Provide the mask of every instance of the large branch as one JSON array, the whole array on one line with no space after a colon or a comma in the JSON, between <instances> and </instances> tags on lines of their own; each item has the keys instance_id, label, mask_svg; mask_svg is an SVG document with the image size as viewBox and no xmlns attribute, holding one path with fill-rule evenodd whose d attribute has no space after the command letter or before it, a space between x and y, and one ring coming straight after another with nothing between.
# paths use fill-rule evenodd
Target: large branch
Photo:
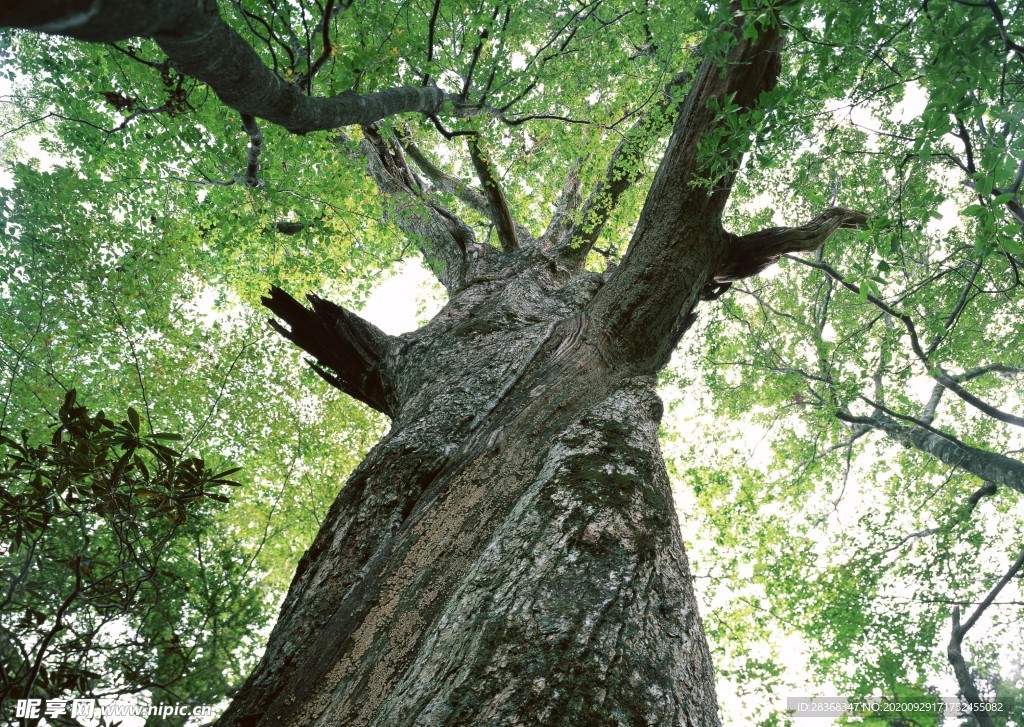
<instances>
[{"instance_id":1,"label":"large branch","mask_svg":"<svg viewBox=\"0 0 1024 727\"><path fill-rule=\"evenodd\" d=\"M382 362L393 339L378 328L351 311L314 295L306 296L313 308L306 308L280 288L272 287L270 297L262 297L262 304L284 321L288 328L273 320L269 323L282 335L311 355L316 360L309 362L314 371L330 384L388 416L394 417L397 405L390 393L390 387L382 372Z\"/></svg>"},{"instance_id":2,"label":"large branch","mask_svg":"<svg viewBox=\"0 0 1024 727\"><path fill-rule=\"evenodd\" d=\"M897 441L933 457L947 465L970 473L985 481L1004 485L1024 495L1024 463L1006 456L971 446L931 427L922 422L915 425L902 424L894 419L877 412L868 417L853 416L844 412L837 412L836 417L849 423L869 426L884 432Z\"/></svg>"},{"instance_id":3,"label":"large branch","mask_svg":"<svg viewBox=\"0 0 1024 727\"><path fill-rule=\"evenodd\" d=\"M715 165L700 144L727 123L715 109L734 105L738 114L753 108L761 94L775 85L780 67L781 36L778 23L745 35L743 26L754 21L733 2L730 25L722 30L733 37L728 57L709 51L695 78L641 212L640 218L623 260L591 302L588 310L600 327L606 356L646 371L657 370L666 363L679 338L692 322L692 311L703 288L726 263L729 237L721 227L721 217L742 155L732 154L725 163L728 172L718 176L720 185L711 190L697 182L712 175Z\"/></svg>"},{"instance_id":4,"label":"large branch","mask_svg":"<svg viewBox=\"0 0 1024 727\"><path fill-rule=\"evenodd\" d=\"M252 47L221 18L214 0L9 0L0 5L0 27L14 27L90 41L110 42L136 37L152 38L180 71L206 83L225 104L245 115L262 118L297 134L357 124L369 124L393 115L408 112L437 114L448 99L447 93L435 87L400 87L363 95L350 91L331 97L305 96L297 86L285 82L264 64Z\"/></svg>"}]
</instances>

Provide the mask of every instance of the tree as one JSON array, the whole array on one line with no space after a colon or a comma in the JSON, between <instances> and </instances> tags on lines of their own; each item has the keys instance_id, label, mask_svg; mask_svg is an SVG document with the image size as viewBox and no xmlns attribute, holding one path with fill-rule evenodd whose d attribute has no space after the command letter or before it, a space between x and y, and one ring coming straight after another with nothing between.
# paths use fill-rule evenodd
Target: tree
<instances>
[{"instance_id":1,"label":"tree","mask_svg":"<svg viewBox=\"0 0 1024 727\"><path fill-rule=\"evenodd\" d=\"M856 230L877 249L908 222L831 204L820 193L809 222L736 234L723 228L722 217L736 184L755 184L776 154L815 134L815 110L828 99L852 94L856 103L900 98L911 66L931 95L914 154L931 156L960 108L965 84L996 88L954 71L968 57L994 58L998 89L971 119L982 125L1016 112L1017 17L994 3L915 8L735 3L714 12L686 5L538 3L532 12L436 2L395 6L235 4L229 20L211 3L16 3L0 12L2 24L113 44L108 52L134 61L133 69L73 82L54 50L80 47L24 33L15 36L26 67L45 68L56 103L101 94L122 120L109 126L110 112L76 104L76 120L121 135L135 119L189 116L201 92L181 79L199 79L235 112L250 145L232 178L201 177L213 187L244 187L272 213L255 216L268 234L330 235L328 205L264 201L258 189L277 170L264 162L268 148L295 149L313 179L362 165L384 199L383 214L415 245L448 294L446 307L419 331L392 338L344 307L312 294L304 306L278 286L263 301L279 320L274 327L311 356L313 368L330 384L390 418L392 428L348 479L296 573L265 655L222 719L225 724L337 722L348 724L718 724L714 677L657 437L662 411L653 383L694 321L696 308L790 253L815 251L841 229ZM988 242L976 246L979 265L1016 267L1020 249L1011 219L1019 207L1018 142L1006 134L981 166L966 164ZM267 143L257 117L299 134L358 124L358 131ZM447 171L430 158L443 139L456 165ZM933 196L917 210L920 220L945 198L924 178ZM150 37L168 59L152 60L153 48L116 42ZM203 127L189 146L223 149ZM429 120L409 129L391 117L409 111ZM149 74L149 98L136 86L134 73ZM83 143L79 153L106 155ZM458 174L471 168L476 185Z\"/></svg>"},{"instance_id":2,"label":"tree","mask_svg":"<svg viewBox=\"0 0 1024 727\"><path fill-rule=\"evenodd\" d=\"M31 442L26 428L17 440L0 435L6 456L0 475L0 533L5 544L0 611L0 650L3 654L0 693L2 699L73 694L88 696L148 689L155 696L190 694L192 699L216 701L239 675L232 675L240 660L229 656L244 635L263 619L258 592L247 585L243 563L233 545L210 537L208 500L228 502L220 487L239 484L226 478L233 470L216 473L202 459L183 456L169 446L178 437L164 433L145 433L139 413L131 408L120 425L80 405L72 388L58 412L59 423L48 442ZM194 638L211 619L219 625L213 638Z\"/></svg>"}]
</instances>

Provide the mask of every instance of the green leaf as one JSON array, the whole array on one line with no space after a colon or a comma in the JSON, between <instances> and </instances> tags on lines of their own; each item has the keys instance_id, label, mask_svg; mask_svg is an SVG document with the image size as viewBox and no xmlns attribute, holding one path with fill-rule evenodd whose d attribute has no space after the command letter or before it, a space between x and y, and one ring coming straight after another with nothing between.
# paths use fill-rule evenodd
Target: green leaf
<instances>
[{"instance_id":1,"label":"green leaf","mask_svg":"<svg viewBox=\"0 0 1024 727\"><path fill-rule=\"evenodd\" d=\"M128 428L135 434L139 433L141 425L139 413L134 408L130 407L127 410L128 424Z\"/></svg>"}]
</instances>

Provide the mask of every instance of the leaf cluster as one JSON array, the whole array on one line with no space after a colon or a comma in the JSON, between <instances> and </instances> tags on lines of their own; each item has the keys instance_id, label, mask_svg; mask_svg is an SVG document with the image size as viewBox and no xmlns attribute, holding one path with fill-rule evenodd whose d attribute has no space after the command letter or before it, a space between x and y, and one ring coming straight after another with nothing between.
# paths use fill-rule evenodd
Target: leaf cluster
<instances>
[{"instance_id":1,"label":"leaf cluster","mask_svg":"<svg viewBox=\"0 0 1024 727\"><path fill-rule=\"evenodd\" d=\"M211 543L207 538L212 502L228 502L221 488L239 484L228 478L240 468L221 468L170 447L179 435L146 431L136 409L130 408L119 423L78 403L76 390L70 390L58 411L58 420L48 440L35 440L26 429L16 436L0 435L5 457L0 472L0 651L3 655L0 677L0 699L167 691L188 686L195 689L194 698L222 695L225 681L239 678L222 647L240 636L244 620L260 621L262 609L253 591L245 591L230 545ZM187 621L218 618L226 631L211 638L188 632ZM240 596L235 603L224 603L208 587L224 580L223 594ZM206 549L207 563L189 556L193 548Z\"/></svg>"}]
</instances>

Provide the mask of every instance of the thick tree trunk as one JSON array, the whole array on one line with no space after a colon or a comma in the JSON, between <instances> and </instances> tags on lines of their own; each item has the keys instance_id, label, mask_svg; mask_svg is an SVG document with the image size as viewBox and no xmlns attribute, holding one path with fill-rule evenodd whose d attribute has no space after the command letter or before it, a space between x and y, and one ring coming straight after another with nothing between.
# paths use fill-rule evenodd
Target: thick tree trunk
<instances>
[{"instance_id":1,"label":"thick tree trunk","mask_svg":"<svg viewBox=\"0 0 1024 727\"><path fill-rule=\"evenodd\" d=\"M466 287L428 327L393 340L381 369L390 398L401 403L390 434L373 450L343 490L317 540L302 561L264 658L221 724L468 725L718 725L712 669L657 439L661 408L651 378L608 362L583 307L603 281L596 274L571 280L535 252L520 251L505 271Z\"/></svg>"},{"instance_id":2,"label":"thick tree trunk","mask_svg":"<svg viewBox=\"0 0 1024 727\"><path fill-rule=\"evenodd\" d=\"M696 141L723 121L709 107L727 97L746 109L775 82L781 40L776 27L744 39L740 12L724 28L735 37L727 58L708 57L696 75L622 264L602 276L582 269L593 239L562 223L535 240L491 199L465 191L480 213L507 224L505 249L486 248L418 183L403 153L430 169L420 153L366 128L362 148L379 189L395 201L394 220L417 238L425 258L449 292L450 304L421 330L393 340L315 297L309 311L279 291L265 302L289 326L281 331L312 355L330 383L393 417L393 429L360 466L340 494L317 538L301 562L263 659L222 719L222 725L651 725L718 725L713 672L657 440L661 408L652 381L691 322L700 293L726 268L739 241L719 225L732 175L710 193L693 183L707 172ZM565 213L581 198L570 179L559 207ZM410 202L420 214L403 214ZM783 240L770 255L787 251Z\"/></svg>"},{"instance_id":3,"label":"thick tree trunk","mask_svg":"<svg viewBox=\"0 0 1024 727\"><path fill-rule=\"evenodd\" d=\"M362 154L396 224L412 236L451 300L429 326L396 339L345 310L313 296L309 310L278 289L264 303L287 324L277 328L315 359L314 368L332 385L392 417L393 427L348 481L300 564L264 657L220 722L224 725L456 726L461 725L718 725L713 673L657 439L661 407L652 382L690 325L698 299L790 252L818 246L839 227L864 221L859 212L833 210L801 228L777 229L741 238L724 231L720 220L740 163L739 154L713 165L698 143L729 122L718 109L742 114L777 82L782 42L780 20L763 7L749 15L733 0L698 71L674 77L667 97L626 132L602 183L586 197L570 171L555 218L540 239L515 219L477 140L469 151L484 192L438 170L410 140L394 138L368 124L399 112L437 113L448 97L436 88L396 88L363 97L349 91L333 98L311 99L279 80L220 18L213 0L49 0L14 3L0 11L0 24L87 39L152 37L180 69L203 80L244 117L258 116L297 132L363 123ZM617 267L602 276L584 270L584 261L622 194L644 170L634 163L676 114L673 130L626 253ZM407 154L436 189L447 189L498 228L501 250L477 242L472 228L440 203L406 161ZM254 178L259 135L251 117L245 127L253 141L247 178ZM689 82L690 92L677 108L674 91Z\"/></svg>"}]
</instances>

